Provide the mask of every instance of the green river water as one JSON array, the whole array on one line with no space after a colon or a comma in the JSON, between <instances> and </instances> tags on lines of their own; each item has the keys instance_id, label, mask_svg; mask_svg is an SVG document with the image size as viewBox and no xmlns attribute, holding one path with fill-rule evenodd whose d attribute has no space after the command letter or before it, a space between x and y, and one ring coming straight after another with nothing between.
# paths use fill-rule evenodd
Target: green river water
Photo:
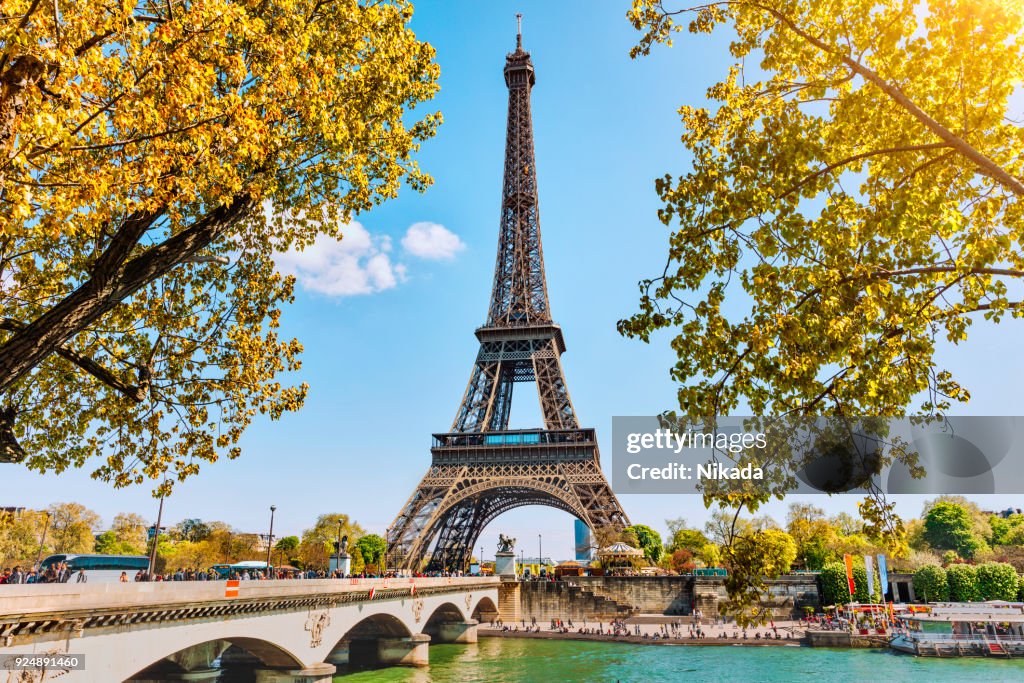
<instances>
[{"instance_id":1,"label":"green river water","mask_svg":"<svg viewBox=\"0 0 1024 683\"><path fill-rule=\"evenodd\" d=\"M772 681L830 683L849 681L885 681L935 683L983 681L987 683L1024 682L1024 660L962 659L925 659L878 650L838 650L801 647L673 646L638 645L621 643L527 639L481 638L479 645L439 645L430 647L430 667L421 670L396 668L359 672L336 677L335 683L387 682L428 682L491 683L509 681L559 682L563 681L655 683L689 681L768 682Z\"/></svg>"}]
</instances>

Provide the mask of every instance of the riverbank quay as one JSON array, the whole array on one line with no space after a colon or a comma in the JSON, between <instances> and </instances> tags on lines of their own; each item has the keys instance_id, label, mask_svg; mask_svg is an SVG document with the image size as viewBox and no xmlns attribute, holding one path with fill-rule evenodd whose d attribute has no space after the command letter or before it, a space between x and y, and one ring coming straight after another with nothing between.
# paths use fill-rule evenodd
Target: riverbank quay
<instances>
[{"instance_id":1,"label":"riverbank quay","mask_svg":"<svg viewBox=\"0 0 1024 683\"><path fill-rule=\"evenodd\" d=\"M478 635L482 638L501 638L547 640L562 640L600 642L612 642L628 644L653 645L714 646L788 647L801 647L803 643L802 639L755 639L709 637L692 639L687 636L679 638L655 638L632 635L604 635L589 633L549 631L542 630L537 632L479 628Z\"/></svg>"},{"instance_id":2,"label":"riverbank quay","mask_svg":"<svg viewBox=\"0 0 1024 683\"><path fill-rule=\"evenodd\" d=\"M826 648L873 648L884 649L889 648L890 636L881 634L860 635L851 633L845 630L822 630L808 629L805 634L804 642L811 647Z\"/></svg>"}]
</instances>

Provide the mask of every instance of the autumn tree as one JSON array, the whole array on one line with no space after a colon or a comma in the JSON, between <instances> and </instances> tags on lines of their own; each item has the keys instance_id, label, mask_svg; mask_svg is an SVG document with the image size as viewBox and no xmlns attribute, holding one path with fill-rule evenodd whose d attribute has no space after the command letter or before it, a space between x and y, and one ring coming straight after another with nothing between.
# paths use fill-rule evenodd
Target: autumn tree
<instances>
[{"instance_id":1,"label":"autumn tree","mask_svg":"<svg viewBox=\"0 0 1024 683\"><path fill-rule=\"evenodd\" d=\"M361 537L356 541L355 547L358 549L363 560L366 565L373 565L379 572L387 549L387 543L385 539L379 535L375 534L369 534Z\"/></svg>"},{"instance_id":2,"label":"autumn tree","mask_svg":"<svg viewBox=\"0 0 1024 683\"><path fill-rule=\"evenodd\" d=\"M680 549L686 549L692 554L698 554L708 542L707 537L698 530L694 529L681 528L676 530L666 548L670 553Z\"/></svg>"},{"instance_id":3,"label":"autumn tree","mask_svg":"<svg viewBox=\"0 0 1024 683\"><path fill-rule=\"evenodd\" d=\"M934 549L955 551L960 557L971 559L986 545L974 532L971 515L966 507L955 502L947 501L939 501L927 509L924 520L924 538Z\"/></svg>"},{"instance_id":4,"label":"autumn tree","mask_svg":"<svg viewBox=\"0 0 1024 683\"><path fill-rule=\"evenodd\" d=\"M278 335L281 307L291 300L294 280L275 273L274 252L309 246L316 237L340 238L350 217L395 196L403 182L421 190L430 182L412 158L421 141L432 135L440 117L409 113L437 91L433 49L410 31L411 5L403 0L364 3L357 0L139 0L112 3L101 0L12 0L3 4L0 26L0 418L0 460L19 461L40 472L79 467L99 456L93 475L118 487L161 478L164 493L207 461L238 456L241 433L257 414L275 418L302 405L307 387L282 384L279 374L299 367L300 343Z\"/></svg>"},{"instance_id":5,"label":"autumn tree","mask_svg":"<svg viewBox=\"0 0 1024 683\"><path fill-rule=\"evenodd\" d=\"M721 562L721 549L715 544L711 543L707 543L702 546L697 555L703 562L705 566L714 568L719 566Z\"/></svg>"},{"instance_id":6,"label":"autumn tree","mask_svg":"<svg viewBox=\"0 0 1024 683\"><path fill-rule=\"evenodd\" d=\"M135 513L118 513L114 518L110 529L113 533L116 540L139 553L143 553L147 543L147 530L149 525L143 517Z\"/></svg>"},{"instance_id":7,"label":"autumn tree","mask_svg":"<svg viewBox=\"0 0 1024 683\"><path fill-rule=\"evenodd\" d=\"M202 541L209 537L212 531L210 525L197 518L188 518L178 523L175 527L175 533L184 540L195 542Z\"/></svg>"},{"instance_id":8,"label":"autumn tree","mask_svg":"<svg viewBox=\"0 0 1024 683\"><path fill-rule=\"evenodd\" d=\"M300 539L296 536L287 536L280 539L274 546L275 550L279 550L285 553L292 553L300 546Z\"/></svg>"},{"instance_id":9,"label":"autumn tree","mask_svg":"<svg viewBox=\"0 0 1024 683\"><path fill-rule=\"evenodd\" d=\"M680 574L690 573L694 570L696 565L693 560L694 556L690 550L684 548L680 548L671 552L669 565L672 570Z\"/></svg>"},{"instance_id":10,"label":"autumn tree","mask_svg":"<svg viewBox=\"0 0 1024 683\"><path fill-rule=\"evenodd\" d=\"M635 532L632 527L605 526L607 527L598 527L593 530L594 541L597 548L604 548L619 542L625 543L635 548L639 548L640 542Z\"/></svg>"},{"instance_id":11,"label":"autumn tree","mask_svg":"<svg viewBox=\"0 0 1024 683\"><path fill-rule=\"evenodd\" d=\"M709 104L680 107L689 171L659 178L654 185L662 203L658 218L672 229L664 271L641 282L639 312L618 324L621 334L646 341L666 329L678 357L669 373L679 383L678 402L683 415L701 419L741 409L756 415L933 415L969 398L968 388L936 361L937 343L964 343L971 323L1024 316L1016 285L1024 274L1021 224L1022 130L1009 105L1022 80L1024 7L1009 0L804 0L708 2L696 5L658 0L635 0L627 16L642 35L631 54L636 58L685 30L695 34L729 31L733 66L708 91ZM902 527L890 504L875 490L861 512L873 535L903 552ZM754 509L768 497L744 498Z\"/></svg>"},{"instance_id":12,"label":"autumn tree","mask_svg":"<svg viewBox=\"0 0 1024 683\"><path fill-rule=\"evenodd\" d=\"M326 567L333 550L333 543L338 540L340 536L349 536L351 554L354 547L355 540L364 535L365 531L359 525L346 514L338 513L329 513L318 516L312 528L304 530L298 551L300 559L306 567Z\"/></svg>"},{"instance_id":13,"label":"autumn tree","mask_svg":"<svg viewBox=\"0 0 1024 683\"><path fill-rule=\"evenodd\" d=\"M791 536L782 530L770 528L734 536L728 545L722 548L722 561L729 570L725 583L729 598L719 607L723 612L735 616L737 623L743 625L764 623L771 615L771 610L761 603L767 589L766 579L773 579L789 571L797 553L796 545Z\"/></svg>"},{"instance_id":14,"label":"autumn tree","mask_svg":"<svg viewBox=\"0 0 1024 683\"><path fill-rule=\"evenodd\" d=\"M54 553L93 553L95 542L94 534L101 524L101 518L97 513L78 503L55 503L48 508L50 517L49 534L50 543Z\"/></svg>"},{"instance_id":15,"label":"autumn tree","mask_svg":"<svg viewBox=\"0 0 1024 683\"><path fill-rule=\"evenodd\" d=\"M659 561L664 551L660 534L649 526L640 524L636 524L626 528L625 532L632 532L636 539L637 543L636 547L644 552L645 557L651 562L655 564Z\"/></svg>"},{"instance_id":16,"label":"autumn tree","mask_svg":"<svg viewBox=\"0 0 1024 683\"><path fill-rule=\"evenodd\" d=\"M665 519L665 525L668 531L668 537L673 538L678 531L688 528L685 518L681 517Z\"/></svg>"},{"instance_id":17,"label":"autumn tree","mask_svg":"<svg viewBox=\"0 0 1024 683\"><path fill-rule=\"evenodd\" d=\"M797 557L806 569L819 570L837 557L838 536L836 528L825 518L823 510L810 504L792 503L787 514L787 531L793 538L797 546Z\"/></svg>"},{"instance_id":18,"label":"autumn tree","mask_svg":"<svg viewBox=\"0 0 1024 683\"><path fill-rule=\"evenodd\" d=\"M6 567L15 565L32 566L38 556L43 538L43 533L48 524L48 514L41 510L25 510L17 513L0 512L0 565ZM47 545L42 548L44 555L52 552L52 538L47 534Z\"/></svg>"},{"instance_id":19,"label":"autumn tree","mask_svg":"<svg viewBox=\"0 0 1024 683\"><path fill-rule=\"evenodd\" d=\"M991 532L989 537L990 543L994 546L1024 546L1024 515L1017 513L1004 517L996 515L990 516L988 521Z\"/></svg>"},{"instance_id":20,"label":"autumn tree","mask_svg":"<svg viewBox=\"0 0 1024 683\"><path fill-rule=\"evenodd\" d=\"M1024 77L1024 7L1008 0L829 0L735 1L669 8L659 0L635 0L630 17L644 35L633 54L641 54L685 27L675 21L686 15L691 33L709 33L721 25L732 31L733 68L707 92L712 106L682 106L683 143L693 163L691 172L657 180L662 222L673 227L665 274L643 282L639 314L619 324L622 333L646 340L658 329L673 329L679 360L670 372L681 384L678 401L686 413L717 415L746 404L755 415L794 412L899 415L912 406L926 413L969 398L966 389L933 358L938 340L965 341L971 321L1024 315L1010 284L1024 275L1024 251L1021 247L1022 128L1012 117L1009 99Z\"/></svg>"}]
</instances>

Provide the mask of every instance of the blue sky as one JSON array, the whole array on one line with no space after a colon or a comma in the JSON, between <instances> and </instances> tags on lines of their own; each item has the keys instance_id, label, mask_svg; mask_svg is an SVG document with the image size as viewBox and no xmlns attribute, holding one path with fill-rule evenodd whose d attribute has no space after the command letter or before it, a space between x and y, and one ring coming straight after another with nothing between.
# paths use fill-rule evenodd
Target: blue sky
<instances>
[{"instance_id":1,"label":"blue sky","mask_svg":"<svg viewBox=\"0 0 1024 683\"><path fill-rule=\"evenodd\" d=\"M305 409L278 422L258 421L246 434L242 459L203 466L200 476L181 485L165 507L166 520L196 517L226 521L245 531L265 531L271 503L277 506L275 535L298 534L322 512L347 512L371 531L383 533L429 465L430 433L448 431L479 346L472 331L484 321L495 259L507 97L502 75L505 53L514 48L516 11L524 13L524 42L538 71L533 101L542 230L552 311L564 330L568 351L562 359L574 403L584 425L595 427L609 459L611 416L655 414L675 406L675 387L667 376L674 357L664 336L647 345L619 337L614 323L635 310L638 280L658 272L664 263L667 231L656 218L655 176L687 171L676 108L704 101L704 91L727 69L726 34L679 38L674 47L633 62L627 52L638 36L624 17L629 2L416 2L414 29L437 48L442 90L433 104L446 121L418 158L436 182L424 195L405 192L399 199L360 217L344 248L320 243L317 252L287 261L304 283L284 318L283 329L304 343L303 370L290 379L312 385ZM1017 348L1022 324L1008 321L997 329L976 328L967 346L943 351L942 359L973 391L968 414L1020 414L1021 400L1015 386L1024 364ZM155 518L156 504L146 488L113 491L79 471L49 477L6 466L1 473L0 505L41 506L74 499L98 511L108 523L116 512L133 511ZM572 554L572 517L549 508L521 508L499 518L484 532L485 557L493 554L499 531L518 538L528 554L536 553L537 533L543 534L544 554L562 559ZM623 496L631 520L663 529L665 518L681 516L701 525L708 514L697 496ZM535 389L518 384L512 414L513 428L541 425ZM832 511L854 509L854 498L813 500ZM911 516L920 512L920 497L900 501L900 511ZM991 497L984 507L1021 506L1021 500ZM780 502L767 509L782 521L786 506Z\"/></svg>"}]
</instances>

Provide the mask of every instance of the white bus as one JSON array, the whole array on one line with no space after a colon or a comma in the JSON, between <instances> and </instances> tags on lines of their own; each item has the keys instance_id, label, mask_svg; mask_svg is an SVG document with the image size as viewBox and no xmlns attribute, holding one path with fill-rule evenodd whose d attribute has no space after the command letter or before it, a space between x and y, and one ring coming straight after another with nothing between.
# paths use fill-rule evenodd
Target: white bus
<instances>
[{"instance_id":1,"label":"white bus","mask_svg":"<svg viewBox=\"0 0 1024 683\"><path fill-rule=\"evenodd\" d=\"M62 562L66 563L71 573L68 582L76 582L79 570L84 569L87 581L91 583L103 583L118 582L122 573L126 573L129 581L133 583L136 573L140 570L148 570L149 558L145 556L128 556L85 554L55 554L44 559L40 565L40 573L44 574L52 566L56 566Z\"/></svg>"}]
</instances>

